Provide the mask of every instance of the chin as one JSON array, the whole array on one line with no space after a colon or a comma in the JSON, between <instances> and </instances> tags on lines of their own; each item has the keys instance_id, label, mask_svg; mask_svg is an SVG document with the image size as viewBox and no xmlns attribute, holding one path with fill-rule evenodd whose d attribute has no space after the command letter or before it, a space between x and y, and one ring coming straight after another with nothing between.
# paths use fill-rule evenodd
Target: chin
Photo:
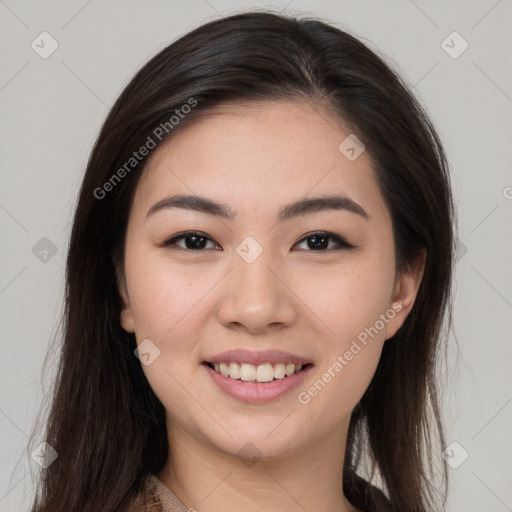
<instances>
[{"instance_id":1,"label":"chin","mask_svg":"<svg viewBox=\"0 0 512 512\"><path fill-rule=\"evenodd\" d=\"M280 422L273 422L273 426L269 428L266 426L255 427L254 422L250 427L247 425L241 430L239 435L235 432L229 431L232 437L227 434L222 436L222 439L215 439L209 438L207 442L226 454L240 458L243 463L245 459L265 459L270 460L284 457L292 453L303 449L302 438L303 434L298 433L295 438L289 424L287 429L279 431L275 427Z\"/></svg>"}]
</instances>

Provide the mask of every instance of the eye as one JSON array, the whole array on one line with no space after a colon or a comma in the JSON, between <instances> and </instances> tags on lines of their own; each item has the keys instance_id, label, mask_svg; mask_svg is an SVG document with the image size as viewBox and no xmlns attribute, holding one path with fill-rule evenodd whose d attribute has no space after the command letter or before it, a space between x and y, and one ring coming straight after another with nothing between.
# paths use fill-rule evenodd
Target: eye
<instances>
[{"instance_id":1,"label":"eye","mask_svg":"<svg viewBox=\"0 0 512 512\"><path fill-rule=\"evenodd\" d=\"M314 232L302 238L296 245L307 242L307 248L317 252L324 252L337 249L350 249L355 247L350 244L342 237L328 232ZM220 246L204 233L195 231L190 231L176 235L166 241L161 245L165 247L176 246L182 249L189 250L200 251L207 248L208 241L212 243L214 247L209 248L220 248ZM184 242L184 245L179 245L178 242ZM335 243L334 247L330 246L330 243Z\"/></svg>"},{"instance_id":2,"label":"eye","mask_svg":"<svg viewBox=\"0 0 512 512\"><path fill-rule=\"evenodd\" d=\"M355 247L351 244L349 244L343 237L327 232L317 232L304 236L297 244L307 242L307 247L308 248L314 251L326 252L330 250L343 249L350 249ZM335 247L329 247L330 242L334 242Z\"/></svg>"},{"instance_id":3,"label":"eye","mask_svg":"<svg viewBox=\"0 0 512 512\"><path fill-rule=\"evenodd\" d=\"M216 248L221 246L213 242L213 240L204 233L192 231L190 231L175 236L165 241L162 245L166 247L174 245L177 245L179 248L187 250L200 250L204 249L208 241L212 242ZM184 240L184 245L178 245L177 242Z\"/></svg>"}]
</instances>

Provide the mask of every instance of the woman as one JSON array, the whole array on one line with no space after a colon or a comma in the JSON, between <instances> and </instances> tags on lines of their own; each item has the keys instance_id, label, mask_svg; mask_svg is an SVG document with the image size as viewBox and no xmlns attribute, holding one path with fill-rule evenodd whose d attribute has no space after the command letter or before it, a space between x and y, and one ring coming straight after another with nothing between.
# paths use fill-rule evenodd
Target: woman
<instances>
[{"instance_id":1,"label":"woman","mask_svg":"<svg viewBox=\"0 0 512 512\"><path fill-rule=\"evenodd\" d=\"M127 85L105 121L87 167L75 215L68 255L64 345L45 440L59 456L44 471L32 512L142 510L406 511L421 512L443 509L447 471L431 471L444 444L435 379L443 322L450 319L450 289L453 260L453 208L444 150L428 118L396 73L356 38L324 22L255 11L219 19L195 29L153 57Z\"/></svg>"}]
</instances>

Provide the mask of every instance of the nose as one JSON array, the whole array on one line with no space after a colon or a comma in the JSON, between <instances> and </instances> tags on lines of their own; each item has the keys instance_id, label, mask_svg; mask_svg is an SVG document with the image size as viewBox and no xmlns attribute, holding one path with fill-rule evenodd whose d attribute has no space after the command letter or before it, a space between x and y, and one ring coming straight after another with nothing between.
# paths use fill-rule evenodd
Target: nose
<instances>
[{"instance_id":1,"label":"nose","mask_svg":"<svg viewBox=\"0 0 512 512\"><path fill-rule=\"evenodd\" d=\"M237 254L234 254L232 271L226 276L220 305L217 311L219 321L227 328L253 334L263 334L272 332L293 324L296 317L298 300L286 282L286 277L282 265L278 265L275 258L271 256L270 251L264 251L257 259L249 263Z\"/></svg>"}]
</instances>

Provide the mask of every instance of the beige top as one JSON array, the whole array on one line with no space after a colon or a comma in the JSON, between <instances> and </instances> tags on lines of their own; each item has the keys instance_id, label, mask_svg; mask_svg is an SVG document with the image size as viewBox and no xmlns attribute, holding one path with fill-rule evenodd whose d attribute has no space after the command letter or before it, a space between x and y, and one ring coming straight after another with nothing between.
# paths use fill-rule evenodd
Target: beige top
<instances>
[{"instance_id":1,"label":"beige top","mask_svg":"<svg viewBox=\"0 0 512 512\"><path fill-rule=\"evenodd\" d=\"M157 476L152 474L146 478L143 489L136 497L128 509L128 512L197 512L195 508L185 506L178 498ZM362 512L391 512L392 508L388 500L381 491L371 486L359 477L355 476L351 502Z\"/></svg>"},{"instance_id":2,"label":"beige top","mask_svg":"<svg viewBox=\"0 0 512 512\"><path fill-rule=\"evenodd\" d=\"M195 509L186 507L166 485L153 474L147 477L143 491L137 497L134 503L129 510L132 512L193 512Z\"/></svg>"}]
</instances>

